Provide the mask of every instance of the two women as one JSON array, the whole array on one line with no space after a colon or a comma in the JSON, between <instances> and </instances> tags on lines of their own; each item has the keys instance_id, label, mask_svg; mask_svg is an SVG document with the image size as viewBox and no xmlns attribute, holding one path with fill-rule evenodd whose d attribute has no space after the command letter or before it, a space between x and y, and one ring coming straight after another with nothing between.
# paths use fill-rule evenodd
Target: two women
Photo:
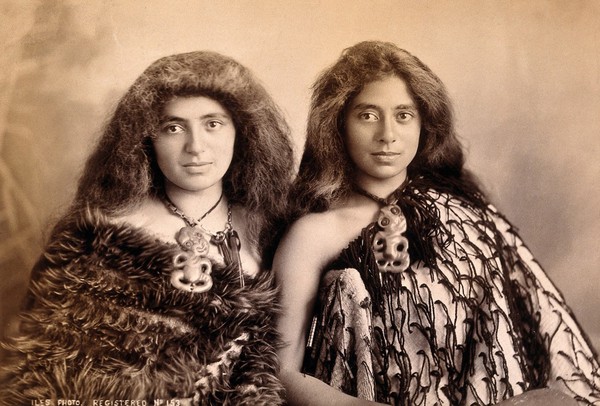
<instances>
[{"instance_id":1,"label":"two women","mask_svg":"<svg viewBox=\"0 0 600 406\"><path fill-rule=\"evenodd\" d=\"M464 154L454 131L450 102L441 80L419 59L391 43L363 42L347 49L333 66L323 72L316 82L309 114L306 146L290 201L296 203L295 221L280 244L273 265L281 287L283 314L278 323L285 346L280 350L281 374L291 404L369 404L373 402L401 405L487 405L518 401L533 404L600 403L600 371L598 359L562 298L507 220L490 204L470 173L464 169Z\"/></svg>"},{"instance_id":2,"label":"two women","mask_svg":"<svg viewBox=\"0 0 600 406\"><path fill-rule=\"evenodd\" d=\"M263 269L270 260L277 219L284 211L284 196L292 176L292 154L288 128L278 108L250 71L232 59L212 52L194 52L166 57L155 62L135 81L118 105L86 167L71 208L55 227L44 253L32 272L30 288L22 315L21 335L4 344L9 351L0 386L0 399L9 405L28 404L37 399L76 399L87 402L96 399L179 400L181 404L281 404L283 390L277 378L276 333L273 326L275 291L271 274Z\"/></svg>"},{"instance_id":3,"label":"two women","mask_svg":"<svg viewBox=\"0 0 600 406\"><path fill-rule=\"evenodd\" d=\"M365 42L350 48L315 84L306 148L291 196L294 223L282 241L273 265L280 281L283 310L278 326L286 344L280 351L282 377L290 403L362 404L371 401L398 404L494 404L537 388L552 388L550 395L563 401L563 395L587 404L599 400L598 362L563 300L504 217L493 208L464 166L464 155L454 132L449 100L441 81L415 57L389 43ZM215 53L199 52L163 58L148 68L121 100L85 170L71 211L56 225L46 251L34 270L23 317L22 334L7 345L11 357L3 375L0 398L9 404L30 404L32 399L175 399L195 404L280 404L283 390L277 378L276 335L273 326L275 292L268 268L279 219L284 216L292 159L287 127L270 98L244 66ZM548 392L540 391L530 398L544 398Z\"/></svg>"}]
</instances>

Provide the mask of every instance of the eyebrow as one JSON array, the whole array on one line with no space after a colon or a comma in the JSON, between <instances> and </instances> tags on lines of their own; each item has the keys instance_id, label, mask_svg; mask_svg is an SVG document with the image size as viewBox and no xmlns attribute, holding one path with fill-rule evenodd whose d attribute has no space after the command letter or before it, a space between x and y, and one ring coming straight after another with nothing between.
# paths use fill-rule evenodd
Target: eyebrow
<instances>
[{"instance_id":1,"label":"eyebrow","mask_svg":"<svg viewBox=\"0 0 600 406\"><path fill-rule=\"evenodd\" d=\"M368 109L381 110L381 107L377 105L368 103L359 103L352 108L353 110ZM412 110L417 111L416 105L412 104L402 104L394 107L394 110Z\"/></svg>"},{"instance_id":2,"label":"eyebrow","mask_svg":"<svg viewBox=\"0 0 600 406\"><path fill-rule=\"evenodd\" d=\"M199 117L198 118L202 120L207 119L216 118L232 120L232 117L229 115L224 113L220 113L216 112L217 113L210 113L203 115ZM178 122L184 122L188 120L177 116L166 115L161 117L161 122L171 122L169 121Z\"/></svg>"}]
</instances>

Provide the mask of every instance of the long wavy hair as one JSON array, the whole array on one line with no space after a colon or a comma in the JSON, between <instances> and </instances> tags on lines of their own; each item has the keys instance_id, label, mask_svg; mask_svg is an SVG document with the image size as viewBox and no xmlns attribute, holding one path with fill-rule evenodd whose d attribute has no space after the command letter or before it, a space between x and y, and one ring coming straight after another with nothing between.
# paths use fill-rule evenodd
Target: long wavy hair
<instances>
[{"instance_id":1,"label":"long wavy hair","mask_svg":"<svg viewBox=\"0 0 600 406\"><path fill-rule=\"evenodd\" d=\"M443 83L430 69L415 56L389 42L365 41L344 50L337 62L320 74L314 85L308 119L305 148L301 161L298 175L292 187L291 197L296 206L291 220L308 212L324 211L347 196L352 189L354 165L347 152L344 141L344 121L346 108L352 100L368 83L394 75L405 81L416 103L422 119L422 126L417 154L407 169L409 179L421 177L429 181L433 187L441 191L447 191L481 205L485 205L485 198L473 176L463 168L465 160L462 147L455 133L453 115L450 99Z\"/></svg>"},{"instance_id":2,"label":"long wavy hair","mask_svg":"<svg viewBox=\"0 0 600 406\"><path fill-rule=\"evenodd\" d=\"M242 205L247 210L248 230L251 241L262 251L273 243L270 239L276 220L284 214L285 202L281 197L286 195L293 176L293 159L289 128L281 112L265 89L247 68L231 58L208 50L166 56L152 63L133 84L119 102L103 133L95 150L88 160L78 186L72 209L93 208L109 214L117 214L133 208L147 196L160 196L164 191L164 178L157 164L151 140L157 136L162 111L165 104L175 96L205 96L218 101L231 113L236 131L233 160L223 179L224 192L230 203Z\"/></svg>"}]
</instances>

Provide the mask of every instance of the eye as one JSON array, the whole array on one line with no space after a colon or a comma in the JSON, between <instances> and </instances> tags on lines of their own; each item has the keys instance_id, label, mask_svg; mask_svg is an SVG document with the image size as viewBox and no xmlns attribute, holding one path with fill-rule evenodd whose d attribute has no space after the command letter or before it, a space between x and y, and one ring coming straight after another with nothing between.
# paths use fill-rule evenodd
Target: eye
<instances>
[{"instance_id":1,"label":"eye","mask_svg":"<svg viewBox=\"0 0 600 406\"><path fill-rule=\"evenodd\" d=\"M176 134L180 133L185 132L185 130L182 125L176 124L167 124L162 127L161 132L167 134Z\"/></svg>"},{"instance_id":2,"label":"eye","mask_svg":"<svg viewBox=\"0 0 600 406\"><path fill-rule=\"evenodd\" d=\"M209 120L206 124L207 128L212 130L217 129L223 126L225 124L221 121L217 120Z\"/></svg>"},{"instance_id":3,"label":"eye","mask_svg":"<svg viewBox=\"0 0 600 406\"><path fill-rule=\"evenodd\" d=\"M414 114L409 112L399 112L396 116L397 121L400 122L406 122L411 120L414 116Z\"/></svg>"},{"instance_id":4,"label":"eye","mask_svg":"<svg viewBox=\"0 0 600 406\"><path fill-rule=\"evenodd\" d=\"M378 120L379 118L375 113L371 112L363 112L359 114L359 117L361 120L370 122Z\"/></svg>"}]
</instances>

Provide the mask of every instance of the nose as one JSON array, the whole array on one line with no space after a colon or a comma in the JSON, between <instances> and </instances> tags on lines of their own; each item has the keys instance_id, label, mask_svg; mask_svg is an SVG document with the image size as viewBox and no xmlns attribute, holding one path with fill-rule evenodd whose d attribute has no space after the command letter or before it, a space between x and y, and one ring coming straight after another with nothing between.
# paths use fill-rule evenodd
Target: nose
<instances>
[{"instance_id":1,"label":"nose","mask_svg":"<svg viewBox=\"0 0 600 406\"><path fill-rule=\"evenodd\" d=\"M384 143L392 143L396 142L397 136L396 130L397 130L394 120L389 119L385 117L380 121L381 125L380 130L378 134L378 141Z\"/></svg>"},{"instance_id":2,"label":"nose","mask_svg":"<svg viewBox=\"0 0 600 406\"><path fill-rule=\"evenodd\" d=\"M205 147L204 142L204 135L201 129L192 127L188 132L185 147L185 151L192 154L197 154L203 151Z\"/></svg>"}]
</instances>

